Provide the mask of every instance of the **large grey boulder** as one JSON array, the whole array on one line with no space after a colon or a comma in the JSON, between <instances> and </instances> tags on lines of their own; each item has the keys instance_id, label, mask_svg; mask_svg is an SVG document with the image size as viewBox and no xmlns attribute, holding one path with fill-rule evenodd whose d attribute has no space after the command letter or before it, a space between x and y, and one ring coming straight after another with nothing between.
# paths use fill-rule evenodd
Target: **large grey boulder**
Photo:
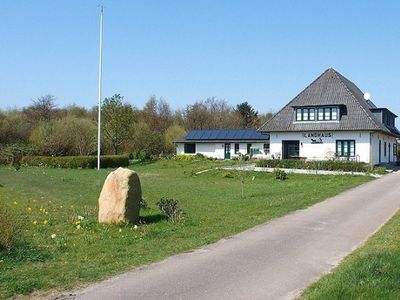
<instances>
[{"instance_id":1,"label":"large grey boulder","mask_svg":"<svg viewBox=\"0 0 400 300\"><path fill-rule=\"evenodd\" d=\"M99 214L98 218L100 223L119 223L123 222L136 223L139 218L140 202L142 195L140 181L137 173L129 169L123 168L120 167L108 175L104 183L99 199Z\"/></svg>"}]
</instances>

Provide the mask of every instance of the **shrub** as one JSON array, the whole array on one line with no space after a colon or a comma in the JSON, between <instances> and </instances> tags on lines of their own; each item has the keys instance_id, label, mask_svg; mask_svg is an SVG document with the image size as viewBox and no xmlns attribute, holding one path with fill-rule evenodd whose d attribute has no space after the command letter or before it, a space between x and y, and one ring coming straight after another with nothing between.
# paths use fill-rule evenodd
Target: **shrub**
<instances>
[{"instance_id":1,"label":"shrub","mask_svg":"<svg viewBox=\"0 0 400 300\"><path fill-rule=\"evenodd\" d=\"M374 167L371 172L377 174L385 174L386 172L386 168L384 167Z\"/></svg>"},{"instance_id":2,"label":"shrub","mask_svg":"<svg viewBox=\"0 0 400 300\"><path fill-rule=\"evenodd\" d=\"M188 161L193 160L194 155L193 157L193 155L182 154L178 154L180 155L176 155L174 158L175 160L182 161Z\"/></svg>"},{"instance_id":3,"label":"shrub","mask_svg":"<svg viewBox=\"0 0 400 300\"><path fill-rule=\"evenodd\" d=\"M159 202L157 204L160 210L167 216L168 220L172 223L176 223L182 220L183 219L185 214L183 210L180 208L177 200L165 198L161 198Z\"/></svg>"},{"instance_id":4,"label":"shrub","mask_svg":"<svg viewBox=\"0 0 400 300\"><path fill-rule=\"evenodd\" d=\"M370 165L362 162L350 161L327 160L317 161L308 161L289 159L285 159L281 160L277 159L278 160L260 160L256 162L256 166L260 167L277 168L303 169L314 170L344 171L351 172L356 172L379 173L383 174L381 168L373 167Z\"/></svg>"},{"instance_id":5,"label":"shrub","mask_svg":"<svg viewBox=\"0 0 400 300\"><path fill-rule=\"evenodd\" d=\"M277 168L277 169L274 170L274 174L276 179L281 180L286 180L288 178L287 173L283 170Z\"/></svg>"},{"instance_id":6,"label":"shrub","mask_svg":"<svg viewBox=\"0 0 400 300\"><path fill-rule=\"evenodd\" d=\"M148 204L146 200L143 198L141 198L140 201L140 208L142 209L146 209L148 208Z\"/></svg>"},{"instance_id":7,"label":"shrub","mask_svg":"<svg viewBox=\"0 0 400 300\"><path fill-rule=\"evenodd\" d=\"M231 171L224 171L222 175L223 178L233 178L234 177Z\"/></svg>"},{"instance_id":8,"label":"shrub","mask_svg":"<svg viewBox=\"0 0 400 300\"><path fill-rule=\"evenodd\" d=\"M194 155L184 154L179 154L172 157L174 160L185 161L195 161L202 160L213 160L213 158L211 157L206 156L200 153L198 153Z\"/></svg>"},{"instance_id":9,"label":"shrub","mask_svg":"<svg viewBox=\"0 0 400 300\"><path fill-rule=\"evenodd\" d=\"M18 218L15 213L5 206L0 203L0 250L4 250L11 251L21 232L21 225Z\"/></svg>"},{"instance_id":10,"label":"shrub","mask_svg":"<svg viewBox=\"0 0 400 300\"><path fill-rule=\"evenodd\" d=\"M58 168L96 168L97 164L97 156L61 156L57 157L47 156L24 156L21 160L21 164L27 166L51 167ZM102 168L123 167L127 167L129 164L129 157L124 155L114 155L112 156L101 156L100 163Z\"/></svg>"}]
</instances>

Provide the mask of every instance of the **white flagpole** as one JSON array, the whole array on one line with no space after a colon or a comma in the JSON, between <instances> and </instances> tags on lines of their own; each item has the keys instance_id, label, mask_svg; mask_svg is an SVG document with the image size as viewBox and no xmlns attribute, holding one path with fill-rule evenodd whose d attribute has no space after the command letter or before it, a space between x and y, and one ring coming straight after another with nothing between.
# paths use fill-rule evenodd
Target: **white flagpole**
<instances>
[{"instance_id":1,"label":"white flagpole","mask_svg":"<svg viewBox=\"0 0 400 300\"><path fill-rule=\"evenodd\" d=\"M98 134L97 165L97 170L100 170L100 162L101 140L101 109L102 87L102 49L103 27L103 6L101 6L100 19L100 28L99 49L99 64L98 85Z\"/></svg>"}]
</instances>

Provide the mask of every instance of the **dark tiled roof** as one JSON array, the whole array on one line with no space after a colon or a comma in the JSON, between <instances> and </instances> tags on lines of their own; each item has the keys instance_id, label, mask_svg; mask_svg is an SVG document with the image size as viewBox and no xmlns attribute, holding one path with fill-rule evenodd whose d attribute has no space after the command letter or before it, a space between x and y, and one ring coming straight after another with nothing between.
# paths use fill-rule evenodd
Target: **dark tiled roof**
<instances>
[{"instance_id":1,"label":"dark tiled roof","mask_svg":"<svg viewBox=\"0 0 400 300\"><path fill-rule=\"evenodd\" d=\"M203 142L210 141L256 141L262 141L269 140L269 134L264 133L260 132L255 129L217 129L213 130L192 130L185 136L175 141L178 142L203 141Z\"/></svg>"},{"instance_id":2,"label":"dark tiled roof","mask_svg":"<svg viewBox=\"0 0 400 300\"><path fill-rule=\"evenodd\" d=\"M268 121L257 130L265 132L288 131L340 130L373 130L382 131L389 134L398 135L394 131L388 128L376 118L370 109L376 107L372 102L364 100L364 95L358 87L352 82L330 67L321 75ZM294 123L294 107L315 106L321 106L324 105L336 105L344 107L346 113L342 114L339 122L310 122L304 123L298 122Z\"/></svg>"}]
</instances>

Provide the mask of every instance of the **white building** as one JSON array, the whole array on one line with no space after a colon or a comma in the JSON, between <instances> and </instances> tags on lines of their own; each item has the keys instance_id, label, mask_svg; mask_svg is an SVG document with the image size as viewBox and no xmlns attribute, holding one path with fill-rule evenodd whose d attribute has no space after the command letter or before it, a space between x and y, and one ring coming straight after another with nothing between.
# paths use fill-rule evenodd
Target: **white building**
<instances>
[{"instance_id":1,"label":"white building","mask_svg":"<svg viewBox=\"0 0 400 300\"><path fill-rule=\"evenodd\" d=\"M270 152L276 157L285 159L290 158L300 158L320 160L327 159L338 159L355 160L375 164L396 162L397 143L396 138L400 138L400 133L395 126L396 115L386 108L378 108L370 101L368 96L363 94L357 86L333 69L328 69L268 121L260 127L259 132L270 133Z\"/></svg>"},{"instance_id":2,"label":"white building","mask_svg":"<svg viewBox=\"0 0 400 300\"><path fill-rule=\"evenodd\" d=\"M210 157L221 159L230 159L240 154L267 153L269 152L269 135L258 131L254 129L220 129L216 130L192 130L184 137L174 142L177 144L177 154L185 154L194 155L198 153Z\"/></svg>"}]
</instances>

